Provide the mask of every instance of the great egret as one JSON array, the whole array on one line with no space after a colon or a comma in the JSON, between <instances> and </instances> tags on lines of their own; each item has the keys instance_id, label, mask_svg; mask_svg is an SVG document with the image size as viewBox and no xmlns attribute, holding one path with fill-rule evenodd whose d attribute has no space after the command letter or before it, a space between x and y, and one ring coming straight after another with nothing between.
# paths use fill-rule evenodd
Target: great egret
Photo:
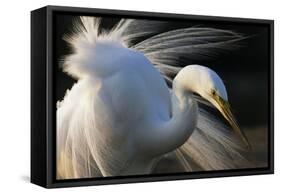
<instances>
[{"instance_id":1,"label":"great egret","mask_svg":"<svg viewBox=\"0 0 281 194\"><path fill-rule=\"evenodd\" d=\"M230 49L236 46L236 42L242 39L241 35L230 31L210 28L195 27L178 29L160 33L161 29L165 26L165 22L127 19L122 19L111 30L103 31L100 26L101 19L94 17L82 17L74 23L74 32L64 37L73 49L73 53L65 57L63 61L63 70L68 74L78 80L66 94L62 102L58 102L57 111L57 179L146 174L152 173L159 162L164 158L170 158L178 162L184 172L195 170L193 164L204 170L216 170L248 167L248 162L243 156L243 149L240 145L234 133L228 130L226 126L198 106L201 101L217 109L248 146L248 140L239 128L230 110L226 88L220 77L212 70L205 66L180 64L180 56L186 59L200 57L204 59L222 50ZM134 43L136 39L145 36L150 37L138 43ZM167 83L172 83L172 89L168 87ZM176 74L174 80L170 78Z\"/></svg>"}]
</instances>

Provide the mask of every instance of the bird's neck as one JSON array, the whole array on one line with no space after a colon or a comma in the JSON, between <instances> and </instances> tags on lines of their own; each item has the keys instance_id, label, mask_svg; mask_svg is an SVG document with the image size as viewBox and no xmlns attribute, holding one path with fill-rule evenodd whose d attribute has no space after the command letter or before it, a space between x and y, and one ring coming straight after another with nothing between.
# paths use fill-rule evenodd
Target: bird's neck
<instances>
[{"instance_id":1,"label":"bird's neck","mask_svg":"<svg viewBox=\"0 0 281 194\"><path fill-rule=\"evenodd\" d=\"M172 116L170 122L173 127L179 131L175 133L181 134L181 136L178 141L181 146L190 136L194 130L196 126L197 122L198 106L196 101L194 100L193 95L190 90L184 90L179 86L175 86L174 84L173 88L173 92L171 97L172 103Z\"/></svg>"},{"instance_id":2,"label":"bird's neck","mask_svg":"<svg viewBox=\"0 0 281 194\"><path fill-rule=\"evenodd\" d=\"M160 122L159 125L154 128L151 133L151 136L155 137L153 142L149 145L151 145L151 150L160 155L170 152L178 148L186 142L194 130L196 126L197 122L198 109L197 102L193 98L191 92L182 90L176 86L173 90L171 98L172 102L172 111L171 118L164 122Z\"/></svg>"},{"instance_id":3,"label":"bird's neck","mask_svg":"<svg viewBox=\"0 0 281 194\"><path fill-rule=\"evenodd\" d=\"M183 111L194 101L193 97L192 92L191 90L185 88L175 80L173 83L173 89L171 99L172 100L173 114L177 114L177 111Z\"/></svg>"}]
</instances>

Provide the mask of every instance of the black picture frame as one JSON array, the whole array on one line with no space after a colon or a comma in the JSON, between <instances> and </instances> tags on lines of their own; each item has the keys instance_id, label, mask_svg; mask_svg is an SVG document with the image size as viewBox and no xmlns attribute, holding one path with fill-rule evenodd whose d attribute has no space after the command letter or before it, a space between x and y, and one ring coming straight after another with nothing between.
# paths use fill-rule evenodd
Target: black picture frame
<instances>
[{"instance_id":1,"label":"black picture frame","mask_svg":"<svg viewBox=\"0 0 281 194\"><path fill-rule=\"evenodd\" d=\"M274 79L274 20L269 20L236 18L192 15L158 13L114 10L69 7L53 6L47 6L31 12L31 182L38 185L48 188L80 186L108 184L133 183L138 182L161 181L218 177L222 177L248 175L269 174L274 173ZM54 76L54 50L53 46L54 42L54 26L53 22L54 14L61 12L76 15L96 15L117 16L143 18L157 18L188 19L209 21L232 22L240 24L254 24L263 25L267 27L270 33L269 62L270 66L269 77L269 110L268 158L268 167L264 168L242 169L233 170L213 171L196 172L188 173L145 175L117 177L91 178L84 179L56 180L55 175L56 161L55 159L56 155L55 134L56 126L55 122L56 118L55 109L56 111L54 96L55 81Z\"/></svg>"}]
</instances>

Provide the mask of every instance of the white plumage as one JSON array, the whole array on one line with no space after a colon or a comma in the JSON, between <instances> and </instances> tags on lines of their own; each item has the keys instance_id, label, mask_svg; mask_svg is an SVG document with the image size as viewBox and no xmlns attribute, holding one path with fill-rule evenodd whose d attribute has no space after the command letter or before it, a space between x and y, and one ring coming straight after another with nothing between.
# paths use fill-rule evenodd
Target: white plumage
<instances>
[{"instance_id":1,"label":"white plumage","mask_svg":"<svg viewBox=\"0 0 281 194\"><path fill-rule=\"evenodd\" d=\"M182 59L186 61L198 57L204 59L212 56L221 51L232 49L238 45L234 44L244 37L231 31L200 27L178 29L160 33L164 28L167 22L124 19L109 31L101 31L100 26L101 19L94 17L82 17L74 23L74 32L64 37L70 45L74 53L65 58L63 64L63 71L78 80L67 93L62 102L58 102L57 111L57 178L61 179L144 174L152 173L159 163L167 158L177 161L182 171L192 171L199 168L203 170L217 170L249 167L248 161L243 157L243 149L236 135L206 111L198 107L198 103L203 102L202 98L208 101L209 105L217 108L247 144L247 140L239 129L236 122L229 109L227 94L224 84L217 74L209 68L197 65L181 64ZM136 44L133 40L144 36L148 38ZM167 165L166 172L172 172ZM166 83L173 85L171 90ZM200 98L193 96L195 92ZM175 79L170 78L175 75Z\"/></svg>"}]
</instances>

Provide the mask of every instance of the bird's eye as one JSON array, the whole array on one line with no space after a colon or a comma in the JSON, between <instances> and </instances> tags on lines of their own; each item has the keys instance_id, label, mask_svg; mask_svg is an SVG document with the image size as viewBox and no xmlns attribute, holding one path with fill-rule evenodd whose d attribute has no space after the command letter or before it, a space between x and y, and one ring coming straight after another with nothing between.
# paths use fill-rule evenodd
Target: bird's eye
<instances>
[{"instance_id":1,"label":"bird's eye","mask_svg":"<svg viewBox=\"0 0 281 194\"><path fill-rule=\"evenodd\" d=\"M216 93L216 92L213 88L211 91L212 96L213 95L217 94Z\"/></svg>"}]
</instances>

